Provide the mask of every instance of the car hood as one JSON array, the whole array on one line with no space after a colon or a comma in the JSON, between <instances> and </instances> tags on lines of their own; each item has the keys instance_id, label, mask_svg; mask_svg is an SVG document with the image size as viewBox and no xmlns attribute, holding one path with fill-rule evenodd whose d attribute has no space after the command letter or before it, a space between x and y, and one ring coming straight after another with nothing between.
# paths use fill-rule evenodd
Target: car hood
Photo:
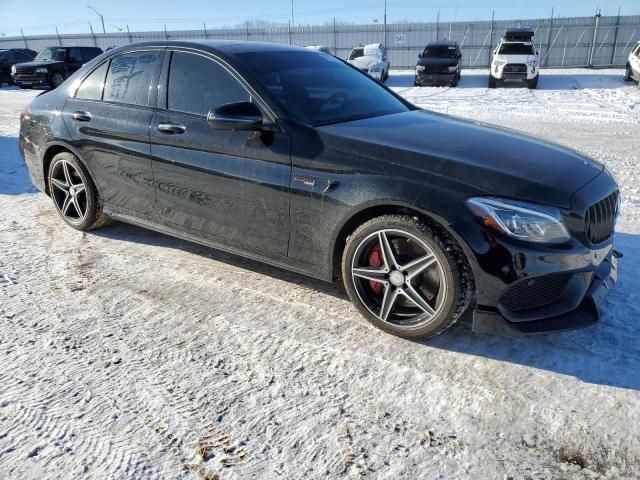
<instances>
[{"instance_id":1,"label":"car hood","mask_svg":"<svg viewBox=\"0 0 640 480\"><path fill-rule=\"evenodd\" d=\"M382 62L382 57L376 56L368 55L370 56L364 56L356 58L357 59L349 60L348 62L358 68L362 69L367 68L367 69Z\"/></svg>"},{"instance_id":2,"label":"car hood","mask_svg":"<svg viewBox=\"0 0 640 480\"><path fill-rule=\"evenodd\" d=\"M458 60L454 58L419 58L416 65L436 65L455 66L458 64Z\"/></svg>"},{"instance_id":3,"label":"car hood","mask_svg":"<svg viewBox=\"0 0 640 480\"><path fill-rule=\"evenodd\" d=\"M538 55L527 55L505 54L500 54L493 57L493 61L498 60L503 61L507 63L526 63L534 61L538 61Z\"/></svg>"},{"instance_id":4,"label":"car hood","mask_svg":"<svg viewBox=\"0 0 640 480\"><path fill-rule=\"evenodd\" d=\"M383 162L400 167L379 169L385 171L403 171L405 175L422 175L427 183L437 182L439 177L471 188L466 189L484 194L515 198L569 209L571 196L577 190L602 172L603 165L573 150L510 130L422 110L408 112L319 127L318 131L326 147L353 155L367 158L372 162Z\"/></svg>"},{"instance_id":5,"label":"car hood","mask_svg":"<svg viewBox=\"0 0 640 480\"><path fill-rule=\"evenodd\" d=\"M17 64L16 68L20 67L21 68L35 68L46 67L50 68L55 66L59 66L65 63L61 61L40 61L36 62L32 61L30 62L25 62Z\"/></svg>"}]
</instances>

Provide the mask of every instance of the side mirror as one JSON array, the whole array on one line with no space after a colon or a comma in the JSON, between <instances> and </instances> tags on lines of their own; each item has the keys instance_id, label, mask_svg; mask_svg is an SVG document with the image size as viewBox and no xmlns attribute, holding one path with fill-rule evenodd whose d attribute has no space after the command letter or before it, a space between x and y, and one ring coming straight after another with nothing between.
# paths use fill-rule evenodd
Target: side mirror
<instances>
[{"instance_id":1,"label":"side mirror","mask_svg":"<svg viewBox=\"0 0 640 480\"><path fill-rule=\"evenodd\" d=\"M234 130L257 130L263 125L263 118L262 113L256 105L250 102L235 102L221 105L210 110L207 116L207 121L210 126L215 129Z\"/></svg>"}]
</instances>

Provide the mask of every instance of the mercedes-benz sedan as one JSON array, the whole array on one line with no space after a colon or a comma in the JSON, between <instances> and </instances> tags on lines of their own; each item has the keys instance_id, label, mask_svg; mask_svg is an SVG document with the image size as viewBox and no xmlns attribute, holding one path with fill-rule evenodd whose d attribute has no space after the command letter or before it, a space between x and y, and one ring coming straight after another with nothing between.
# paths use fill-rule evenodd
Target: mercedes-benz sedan
<instances>
[{"instance_id":1,"label":"mercedes-benz sedan","mask_svg":"<svg viewBox=\"0 0 640 480\"><path fill-rule=\"evenodd\" d=\"M136 43L111 50L88 63L56 90L38 96L21 116L20 147L34 184L49 196L62 221L79 230L91 230L114 218L329 281L341 279L356 307L371 323L388 332L405 337L433 336L455 323L468 308L473 308L473 327L478 331L516 334L561 330L593 324L599 319L597 306L616 280L616 253L613 248L614 226L619 210L618 185L602 164L575 151L511 131L422 110L337 57L283 45L226 41Z\"/></svg>"}]
</instances>

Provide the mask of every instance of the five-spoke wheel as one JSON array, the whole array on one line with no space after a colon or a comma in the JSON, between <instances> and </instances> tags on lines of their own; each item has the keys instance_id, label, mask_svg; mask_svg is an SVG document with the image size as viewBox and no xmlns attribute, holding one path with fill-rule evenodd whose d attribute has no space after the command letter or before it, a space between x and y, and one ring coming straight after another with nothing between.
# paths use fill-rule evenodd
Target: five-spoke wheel
<instances>
[{"instance_id":1,"label":"five-spoke wheel","mask_svg":"<svg viewBox=\"0 0 640 480\"><path fill-rule=\"evenodd\" d=\"M348 239L343 258L343 273L345 286L352 300L369 321L388 332L407 337L419 337L435 335L449 326L459 317L467 303L466 293L462 287L453 249L444 247L442 233L439 237L421 220L403 215L389 215L370 220L355 231Z\"/></svg>"}]
</instances>

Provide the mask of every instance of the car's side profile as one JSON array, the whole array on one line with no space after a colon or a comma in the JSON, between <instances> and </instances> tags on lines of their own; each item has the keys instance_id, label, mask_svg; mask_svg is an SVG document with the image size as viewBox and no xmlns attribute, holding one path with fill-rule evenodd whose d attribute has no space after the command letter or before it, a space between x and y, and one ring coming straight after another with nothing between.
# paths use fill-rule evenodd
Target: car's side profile
<instances>
[{"instance_id":1,"label":"car's side profile","mask_svg":"<svg viewBox=\"0 0 640 480\"><path fill-rule=\"evenodd\" d=\"M640 82L640 42L637 42L631 50L628 57L627 63L625 69L625 75L624 79L628 82L633 81Z\"/></svg>"},{"instance_id":2,"label":"car's side profile","mask_svg":"<svg viewBox=\"0 0 640 480\"><path fill-rule=\"evenodd\" d=\"M75 229L90 230L114 218L329 281L343 280L347 293L367 320L387 332L406 337L432 336L452 325L470 305L474 310L473 328L481 332L530 333L577 328L598 321L597 305L615 282L617 265L612 236L620 204L616 182L602 165L574 151L509 131L418 109L376 81L336 57L300 48L248 42L166 42L134 44L113 49L87 64L60 87L37 97L21 117L20 148L34 184L50 197L61 218Z\"/></svg>"}]
</instances>

